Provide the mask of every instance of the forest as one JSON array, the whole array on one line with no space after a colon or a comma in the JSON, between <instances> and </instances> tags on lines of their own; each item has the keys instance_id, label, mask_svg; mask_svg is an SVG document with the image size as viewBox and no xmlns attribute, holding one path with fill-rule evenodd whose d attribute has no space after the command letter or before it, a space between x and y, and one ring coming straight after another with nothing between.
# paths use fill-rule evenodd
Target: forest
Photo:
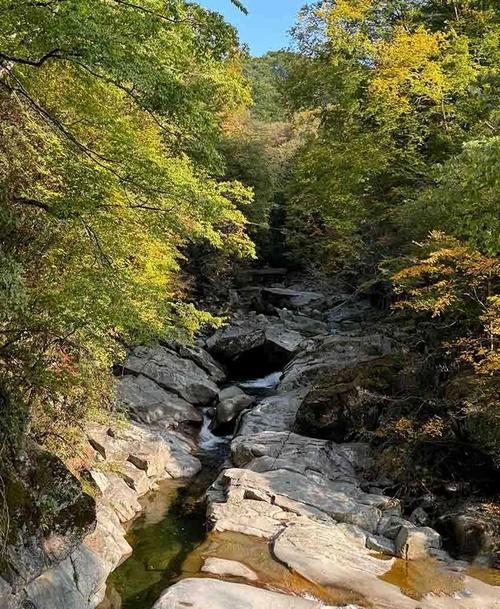
<instances>
[{"instance_id":1,"label":"forest","mask_svg":"<svg viewBox=\"0 0 500 609\"><path fill-rule=\"evenodd\" d=\"M116 398L114 370L133 346L171 340L190 345L200 331L223 326L229 313L228 290L237 274L256 267L283 267L341 288L352 295L367 294L381 302L386 315L427 328L427 366L439 372L428 407L415 402L377 433L396 447L388 471L400 464L403 453L421 442L458 440L479 449L500 469L500 6L497 0L327 0L305 4L295 24L290 48L253 58L221 15L186 0L0 0L0 456L2 477L27 443L33 442L69 463L81 449L87 423L104 422L121 410ZM245 2L226 0L245 12Z\"/></svg>"}]
</instances>

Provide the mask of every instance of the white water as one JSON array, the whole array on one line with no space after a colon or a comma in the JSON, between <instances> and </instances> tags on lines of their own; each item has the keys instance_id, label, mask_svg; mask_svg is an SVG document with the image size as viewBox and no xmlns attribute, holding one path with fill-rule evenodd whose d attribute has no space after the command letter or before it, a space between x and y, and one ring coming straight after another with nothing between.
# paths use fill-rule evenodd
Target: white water
<instances>
[{"instance_id":1,"label":"white water","mask_svg":"<svg viewBox=\"0 0 500 609\"><path fill-rule=\"evenodd\" d=\"M253 380L238 383L238 386L244 391L250 394L262 394L260 393L273 390L278 384L283 374L282 370L270 374L265 377Z\"/></svg>"},{"instance_id":2,"label":"white water","mask_svg":"<svg viewBox=\"0 0 500 609\"><path fill-rule=\"evenodd\" d=\"M226 436L215 436L209 428L211 421L206 409L204 413L203 425L199 433L198 442L200 450L208 453L215 452L223 445L228 444L230 437Z\"/></svg>"}]
</instances>

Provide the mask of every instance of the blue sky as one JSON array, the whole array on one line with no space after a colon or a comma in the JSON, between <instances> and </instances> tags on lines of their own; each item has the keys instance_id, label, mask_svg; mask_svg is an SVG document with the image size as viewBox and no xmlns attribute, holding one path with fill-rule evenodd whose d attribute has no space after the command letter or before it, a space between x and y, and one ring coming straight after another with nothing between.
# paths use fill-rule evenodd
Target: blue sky
<instances>
[{"instance_id":1,"label":"blue sky","mask_svg":"<svg viewBox=\"0 0 500 609\"><path fill-rule=\"evenodd\" d=\"M241 41L249 45L252 55L259 56L270 50L276 50L288 46L289 40L287 33L290 28L295 22L295 18L300 8L307 3L307 0L241 0L250 12L247 17L231 4L230 0L198 0L199 4L223 14L230 23L237 27Z\"/></svg>"}]
</instances>

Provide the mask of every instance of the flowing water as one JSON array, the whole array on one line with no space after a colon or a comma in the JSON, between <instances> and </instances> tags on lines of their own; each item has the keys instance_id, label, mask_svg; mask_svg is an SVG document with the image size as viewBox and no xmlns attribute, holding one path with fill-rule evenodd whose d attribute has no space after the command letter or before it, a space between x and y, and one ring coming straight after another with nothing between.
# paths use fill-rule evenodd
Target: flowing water
<instances>
[{"instance_id":1,"label":"flowing water","mask_svg":"<svg viewBox=\"0 0 500 609\"><path fill-rule=\"evenodd\" d=\"M189 480L170 480L160 483L159 488L142 499L143 510L140 516L130 524L127 538L133 549L132 555L109 577L106 596L98 609L151 609L164 590L182 578L207 576L202 571L204 560L209 556L242 562L253 570L258 576L260 586L270 589L322 601L331 605L357 604L361 606L370 606L369 601L348 590L313 584L274 560L265 540L230 532L206 532L204 495L206 490L215 479L227 460L229 454L231 437L218 437L212 433L207 409L198 439L198 457L203 465L200 474ZM398 586L407 596L418 600L429 592L450 594L463 588L463 578L458 574L444 573L436 561L431 560L408 562L397 560L381 579ZM281 371L262 378L238 383L245 392L261 397L272 394L280 379ZM500 585L499 571L471 566L466 574L494 585ZM244 581L237 578L228 578L233 581Z\"/></svg>"},{"instance_id":2,"label":"flowing water","mask_svg":"<svg viewBox=\"0 0 500 609\"><path fill-rule=\"evenodd\" d=\"M133 549L132 555L110 575L107 585L106 597L97 609L150 609L164 590L184 576L183 565L186 558L207 539L205 523L205 506L202 500L204 493L217 476L228 456L231 437L219 437L210 432L210 419L206 410L203 424L199 434L197 456L203 465L200 474L189 480L169 480L161 482L158 489L145 496L141 501L143 508L142 514L129 525L127 539ZM271 394L281 378L280 371L259 379L244 382L239 384L247 393L260 396Z\"/></svg>"}]
</instances>

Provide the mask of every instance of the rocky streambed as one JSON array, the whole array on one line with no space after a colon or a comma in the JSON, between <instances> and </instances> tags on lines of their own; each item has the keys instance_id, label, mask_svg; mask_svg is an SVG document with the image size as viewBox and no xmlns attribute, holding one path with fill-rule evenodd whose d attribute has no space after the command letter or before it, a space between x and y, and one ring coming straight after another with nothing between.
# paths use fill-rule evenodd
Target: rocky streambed
<instances>
[{"instance_id":1,"label":"rocky streambed","mask_svg":"<svg viewBox=\"0 0 500 609\"><path fill-rule=\"evenodd\" d=\"M384 482L372 479L373 454L368 443L343 441L353 391L359 391L370 370L380 375L391 366L402 338L382 328L368 302L281 287L245 288L240 295L242 306L229 325L192 349L171 345L135 348L124 364L118 395L134 421L132 425L93 426L87 433L96 464L90 473L97 495L97 526L66 558L13 591L31 609L94 609L158 609L324 609L335 607L386 609L499 609L500 601L497 573L451 558L444 549L440 534L413 514L405 514L399 499L384 491Z\"/></svg>"}]
</instances>

